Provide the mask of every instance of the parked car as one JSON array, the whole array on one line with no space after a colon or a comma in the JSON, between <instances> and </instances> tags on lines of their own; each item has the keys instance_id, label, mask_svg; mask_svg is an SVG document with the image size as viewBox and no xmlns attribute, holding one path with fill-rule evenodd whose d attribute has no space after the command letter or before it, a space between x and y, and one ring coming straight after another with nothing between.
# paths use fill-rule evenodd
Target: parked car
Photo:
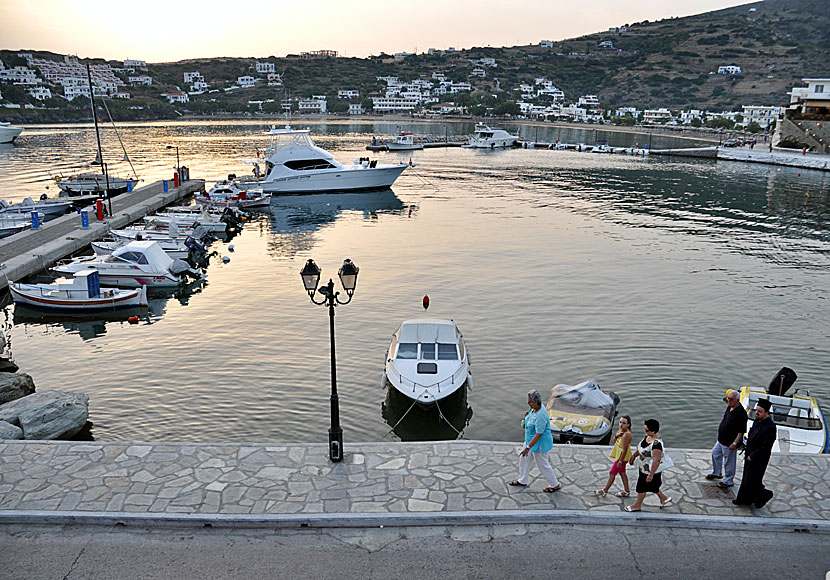
<instances>
[{"instance_id":1,"label":"parked car","mask_svg":"<svg viewBox=\"0 0 830 580\"><path fill-rule=\"evenodd\" d=\"M723 147L737 147L741 145L742 144L740 140L736 139L729 139L723 142Z\"/></svg>"}]
</instances>

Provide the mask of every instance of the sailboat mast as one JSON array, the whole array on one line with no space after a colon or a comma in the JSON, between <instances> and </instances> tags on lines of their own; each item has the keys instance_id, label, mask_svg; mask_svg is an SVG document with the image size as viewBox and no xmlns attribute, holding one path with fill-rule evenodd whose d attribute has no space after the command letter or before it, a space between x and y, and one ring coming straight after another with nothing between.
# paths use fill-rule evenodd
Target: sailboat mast
<instances>
[{"instance_id":1,"label":"sailboat mast","mask_svg":"<svg viewBox=\"0 0 830 580\"><path fill-rule=\"evenodd\" d=\"M89 91L90 101L94 123L97 143L97 155L96 164L102 164L103 162L102 151L97 117L94 104L93 88L91 78L91 71L89 62L87 62L87 67Z\"/></svg>"}]
</instances>

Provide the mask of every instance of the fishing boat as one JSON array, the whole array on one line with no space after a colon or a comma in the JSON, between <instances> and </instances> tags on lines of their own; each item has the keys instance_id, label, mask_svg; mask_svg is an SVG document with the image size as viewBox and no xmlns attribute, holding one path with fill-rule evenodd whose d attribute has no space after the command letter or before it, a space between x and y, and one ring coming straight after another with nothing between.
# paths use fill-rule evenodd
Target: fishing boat
<instances>
[{"instance_id":1,"label":"fishing boat","mask_svg":"<svg viewBox=\"0 0 830 580\"><path fill-rule=\"evenodd\" d=\"M16 138L22 133L23 129L24 128L12 126L9 122L0 122L0 144L8 144L13 143Z\"/></svg>"},{"instance_id":2,"label":"fishing boat","mask_svg":"<svg viewBox=\"0 0 830 580\"><path fill-rule=\"evenodd\" d=\"M550 417L552 434L556 442L572 443L607 444L610 438L619 398L615 393L603 391L595 381L589 380L574 386L563 384L558 384L552 388L550 397L546 405Z\"/></svg>"},{"instance_id":3,"label":"fishing boat","mask_svg":"<svg viewBox=\"0 0 830 580\"><path fill-rule=\"evenodd\" d=\"M0 216L0 238L4 238L12 235L32 227L32 220L23 216L16 216L4 217Z\"/></svg>"},{"instance_id":4,"label":"fishing boat","mask_svg":"<svg viewBox=\"0 0 830 580\"><path fill-rule=\"evenodd\" d=\"M465 386L472 387L472 379L467 350L461 333L452 320L440 319L411 319L403 322L394 335L387 351L385 370L382 380L384 388L389 385L410 399L423 406L429 406L448 397Z\"/></svg>"},{"instance_id":5,"label":"fishing boat","mask_svg":"<svg viewBox=\"0 0 830 580\"><path fill-rule=\"evenodd\" d=\"M393 151L420 150L424 149L424 145L421 143L416 143L413 134L409 132L402 132L393 139L395 140L386 142L386 146L388 150Z\"/></svg>"},{"instance_id":6,"label":"fishing boat","mask_svg":"<svg viewBox=\"0 0 830 580\"><path fill-rule=\"evenodd\" d=\"M73 279L69 282L57 282L53 284L31 284L13 283L8 286L15 303L40 308L61 311L82 311L144 306L148 305L146 286L130 290L114 288L101 288L98 269L85 269L73 273Z\"/></svg>"},{"instance_id":7,"label":"fishing boat","mask_svg":"<svg viewBox=\"0 0 830 580\"><path fill-rule=\"evenodd\" d=\"M229 218L224 214L219 214L211 213L208 208L203 206L198 212L182 211L172 211L160 212L154 215L144 216L145 227L149 229L158 229L167 230L172 223L181 228L192 228L198 225L212 232L217 232L221 233L227 231L229 224Z\"/></svg>"},{"instance_id":8,"label":"fishing boat","mask_svg":"<svg viewBox=\"0 0 830 580\"><path fill-rule=\"evenodd\" d=\"M830 439L827 422L819 402L809 391L796 389L791 395L786 393L798 377L792 369L784 367L776 374L766 391L763 387L743 386L740 390L740 402L747 411L749 431L755 418L754 408L759 399L767 399L771 402L770 414L776 426L777 437L772 450L776 452L799 454L820 454L830 452Z\"/></svg>"},{"instance_id":9,"label":"fishing boat","mask_svg":"<svg viewBox=\"0 0 830 580\"><path fill-rule=\"evenodd\" d=\"M266 176L259 183L265 193L282 194L367 191L388 189L408 166L404 163L394 164L378 164L376 160L359 161L351 165L345 165L335 160L332 154L315 145L308 130L295 130L289 124L283 129L272 128L267 134L272 138L265 155ZM258 165L259 159L251 160Z\"/></svg>"},{"instance_id":10,"label":"fishing boat","mask_svg":"<svg viewBox=\"0 0 830 580\"><path fill-rule=\"evenodd\" d=\"M32 211L37 211L41 220L46 221L53 218L58 217L68 212L72 206L72 202L56 200L42 199L36 202L27 196L22 202L10 204L4 200L0 200L0 216L9 217L18 216L29 217Z\"/></svg>"},{"instance_id":11,"label":"fishing boat","mask_svg":"<svg viewBox=\"0 0 830 580\"><path fill-rule=\"evenodd\" d=\"M491 149L513 147L519 138L518 135L513 135L502 129L494 129L483 123L476 123L474 133L469 139L468 143L461 147L468 148Z\"/></svg>"},{"instance_id":12,"label":"fishing boat","mask_svg":"<svg viewBox=\"0 0 830 580\"><path fill-rule=\"evenodd\" d=\"M59 264L53 268L55 272L66 275L72 275L85 269L96 269L99 273L101 285L132 288L141 286L164 287L176 287L185 283L189 277L196 279L201 277L200 273L182 260L175 260L167 255L158 243L153 241L133 241L115 250L112 254L105 258L94 255L76 258Z\"/></svg>"}]
</instances>

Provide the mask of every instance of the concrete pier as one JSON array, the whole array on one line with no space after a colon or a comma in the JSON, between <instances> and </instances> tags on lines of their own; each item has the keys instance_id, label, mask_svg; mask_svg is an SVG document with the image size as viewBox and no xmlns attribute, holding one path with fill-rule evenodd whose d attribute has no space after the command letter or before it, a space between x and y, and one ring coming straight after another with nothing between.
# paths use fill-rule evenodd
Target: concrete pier
<instances>
[{"instance_id":1,"label":"concrete pier","mask_svg":"<svg viewBox=\"0 0 830 580\"><path fill-rule=\"evenodd\" d=\"M37 229L26 230L0 241L0 289L27 276L46 269L58 261L85 247L94 241L105 237L110 229L122 228L148 214L198 191L204 191L204 180L190 180L175 189L170 181L168 191L164 192L163 181L158 181L128 193L111 198L113 214L99 222L96 218L94 205L89 208L89 228L81 228L81 216L74 212L43 224Z\"/></svg>"},{"instance_id":2,"label":"concrete pier","mask_svg":"<svg viewBox=\"0 0 830 580\"><path fill-rule=\"evenodd\" d=\"M762 510L732 505L737 487L723 490L704 478L712 469L708 450L667 449L677 465L663 475L663 491L674 500L662 509L651 494L638 514L622 511L634 498L596 497L592 491L604 485L611 462L608 447L556 445L550 457L563 488L558 493L543 493L546 484L533 467L528 488L507 486L518 474L518 443L477 441L348 444L343 463L330 463L325 444L25 442L0 442L0 524L67 524L262 527L279 528L526 524L614 524L705 529L830 532L830 456L774 454L764 482L776 495ZM635 468L628 468L632 491L637 477ZM610 492L622 490L619 478Z\"/></svg>"}]
</instances>

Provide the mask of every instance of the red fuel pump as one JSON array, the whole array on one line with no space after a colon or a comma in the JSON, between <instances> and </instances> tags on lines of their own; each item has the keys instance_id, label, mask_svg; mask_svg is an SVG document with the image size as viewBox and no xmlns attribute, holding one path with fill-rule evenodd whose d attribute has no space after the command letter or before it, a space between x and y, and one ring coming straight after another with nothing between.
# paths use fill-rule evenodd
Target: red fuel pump
<instances>
[{"instance_id":1,"label":"red fuel pump","mask_svg":"<svg viewBox=\"0 0 830 580\"><path fill-rule=\"evenodd\" d=\"M103 204L103 200L101 199L97 199L96 202L96 212L97 220L99 221L103 221L104 217Z\"/></svg>"},{"instance_id":2,"label":"red fuel pump","mask_svg":"<svg viewBox=\"0 0 830 580\"><path fill-rule=\"evenodd\" d=\"M178 188L179 186L179 175L177 170L175 173L174 171L174 175L173 179L174 187Z\"/></svg>"}]
</instances>

